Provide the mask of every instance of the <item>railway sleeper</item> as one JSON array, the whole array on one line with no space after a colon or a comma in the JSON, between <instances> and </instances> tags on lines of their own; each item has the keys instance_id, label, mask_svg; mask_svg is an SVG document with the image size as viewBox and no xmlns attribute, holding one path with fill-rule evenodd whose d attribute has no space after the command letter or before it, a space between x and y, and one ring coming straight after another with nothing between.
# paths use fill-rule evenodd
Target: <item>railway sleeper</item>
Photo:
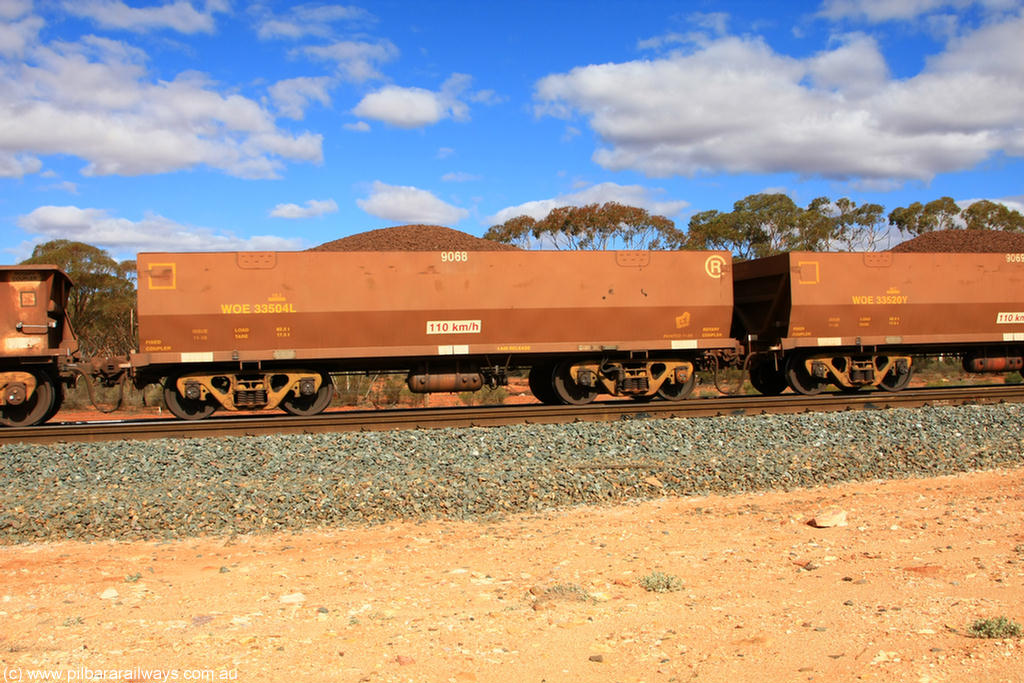
<instances>
[{"instance_id":1,"label":"railway sleeper","mask_svg":"<svg viewBox=\"0 0 1024 683\"><path fill-rule=\"evenodd\" d=\"M232 411L247 410L268 410L280 407L295 415L307 415L321 412L329 403L334 390L330 377L323 372L291 369L287 370L238 373L188 373L172 378L165 387L165 399L171 412L184 419L199 419L207 416L217 409Z\"/></svg>"},{"instance_id":2,"label":"railway sleeper","mask_svg":"<svg viewBox=\"0 0 1024 683\"><path fill-rule=\"evenodd\" d=\"M908 384L911 375L912 357L907 355L831 355L805 355L789 365L789 377L792 388L798 393L817 393L824 385L832 384L844 391L855 391L864 387L875 387L891 391L900 390Z\"/></svg>"}]
</instances>

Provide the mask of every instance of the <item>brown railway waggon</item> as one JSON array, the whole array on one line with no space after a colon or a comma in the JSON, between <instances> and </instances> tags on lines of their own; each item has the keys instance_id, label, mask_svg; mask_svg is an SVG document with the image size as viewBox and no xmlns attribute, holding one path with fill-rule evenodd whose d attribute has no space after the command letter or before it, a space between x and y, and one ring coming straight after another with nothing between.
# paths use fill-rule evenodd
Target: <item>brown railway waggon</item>
<instances>
[{"instance_id":1,"label":"brown railway waggon","mask_svg":"<svg viewBox=\"0 0 1024 683\"><path fill-rule=\"evenodd\" d=\"M63 399L63 381L66 377L64 366L78 350L77 343L65 310L71 285L70 277L53 265L0 266L0 424L7 426L23 426L41 423L49 419L60 409Z\"/></svg>"},{"instance_id":2,"label":"brown railway waggon","mask_svg":"<svg viewBox=\"0 0 1024 683\"><path fill-rule=\"evenodd\" d=\"M1024 366L1024 254L880 253L792 253L734 264L728 252L606 251L608 252L453 251L145 253L138 256L138 317L140 348L124 363L93 359L94 372L109 381L120 372L140 386L161 382L167 407L181 419L201 419L217 411L280 409L299 416L320 413L330 402L336 373L401 373L413 392L470 391L505 384L511 371L528 369L531 392L544 403L583 404L603 394L641 400L682 400L693 390L697 370L734 365L748 369L753 387L764 393L817 393L832 385L845 392L871 387L894 392L906 387L919 357L944 354L961 357L968 372L1008 372ZM51 417L60 405L60 386L79 366L74 338L65 313L69 280L54 266L1 268L0 422L9 425L34 425Z\"/></svg>"},{"instance_id":3,"label":"brown railway waggon","mask_svg":"<svg viewBox=\"0 0 1024 683\"><path fill-rule=\"evenodd\" d=\"M468 391L505 384L511 369L531 367L530 386L539 399L551 403L587 403L599 394L680 400L694 387L696 369L713 358L734 363L740 350L729 334L732 314L731 258L727 252L563 252L514 251L365 252L140 253L138 293L140 351L131 357L131 367L141 383L164 379L168 409L183 419L202 418L216 410L282 409L300 415L319 413L330 402L332 372L392 371L405 374L413 392Z\"/></svg>"},{"instance_id":4,"label":"brown railway waggon","mask_svg":"<svg viewBox=\"0 0 1024 683\"><path fill-rule=\"evenodd\" d=\"M733 332L747 347L751 383L761 393L776 394L788 387L801 394L815 394L831 384L846 392L871 387L895 392L908 385L915 357L940 354L961 356L965 371L979 373L1021 370L1024 353L1024 254L1000 253L837 253L795 252L734 264L736 322Z\"/></svg>"}]
</instances>

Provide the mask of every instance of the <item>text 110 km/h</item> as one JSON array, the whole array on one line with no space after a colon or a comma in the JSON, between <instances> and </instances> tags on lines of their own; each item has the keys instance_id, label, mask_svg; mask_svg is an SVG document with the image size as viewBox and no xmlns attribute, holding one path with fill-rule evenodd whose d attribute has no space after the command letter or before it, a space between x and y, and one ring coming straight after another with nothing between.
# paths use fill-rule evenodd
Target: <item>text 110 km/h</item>
<instances>
[{"instance_id":1,"label":"text 110 km/h","mask_svg":"<svg viewBox=\"0 0 1024 683\"><path fill-rule=\"evenodd\" d=\"M480 320L442 320L438 321L427 321L426 326L426 334L430 335L445 334L479 334L482 330L482 325Z\"/></svg>"}]
</instances>

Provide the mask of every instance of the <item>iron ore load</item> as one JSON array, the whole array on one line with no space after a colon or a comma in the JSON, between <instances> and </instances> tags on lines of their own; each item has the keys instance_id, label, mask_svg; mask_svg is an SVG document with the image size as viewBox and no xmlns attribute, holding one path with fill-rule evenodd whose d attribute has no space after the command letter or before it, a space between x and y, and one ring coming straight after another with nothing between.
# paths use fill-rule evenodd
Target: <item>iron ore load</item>
<instances>
[{"instance_id":1,"label":"iron ore load","mask_svg":"<svg viewBox=\"0 0 1024 683\"><path fill-rule=\"evenodd\" d=\"M736 264L725 251L526 251L457 242L457 231L445 232L439 249L414 241L423 231L380 231L375 239L399 240L393 252L361 237L346 251L183 253L145 253L138 256L138 316L140 347L125 363L93 358L91 371L109 382L121 372L140 386L161 382L167 407L181 419L200 419L219 411L280 409L299 416L320 413L331 403L335 373L399 373L413 392L461 392L505 384L511 372L528 369L530 389L543 403L584 404L603 394L643 400L682 400L692 392L698 370L734 366L748 370L753 386L763 393L815 394L832 385L845 392L868 388L895 391L905 388L920 357L940 354L961 357L967 372L1008 372L1024 366L1024 253L922 253L914 250L871 253L790 253ZM71 281L55 266L0 267L0 424L22 427L47 421L60 406L61 386L83 367L65 310Z\"/></svg>"},{"instance_id":2,"label":"iron ore load","mask_svg":"<svg viewBox=\"0 0 1024 683\"><path fill-rule=\"evenodd\" d=\"M544 403L585 403L602 394L679 400L693 389L696 368L713 356L730 363L738 358L739 344L728 335L732 316L731 258L727 252L628 252L444 251L436 252L300 252L139 254L138 263L138 310L140 350L130 358L138 383L164 381L167 406L176 416L195 420L219 410L280 408L302 416L321 412L331 400L331 372L360 371L403 372L413 392L468 391L505 384L510 369L531 367L530 386Z\"/></svg>"}]
</instances>

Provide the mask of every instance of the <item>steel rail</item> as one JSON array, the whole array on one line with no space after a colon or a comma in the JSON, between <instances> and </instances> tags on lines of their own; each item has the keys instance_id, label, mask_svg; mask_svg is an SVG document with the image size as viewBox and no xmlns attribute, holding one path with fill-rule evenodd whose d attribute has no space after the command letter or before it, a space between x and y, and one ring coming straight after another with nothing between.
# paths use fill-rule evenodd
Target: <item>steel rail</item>
<instances>
[{"instance_id":1,"label":"steel rail","mask_svg":"<svg viewBox=\"0 0 1024 683\"><path fill-rule=\"evenodd\" d=\"M594 403L582 406L550 406L541 404L359 411L334 411L311 417L250 415L229 416L192 422L166 418L58 423L28 428L0 428L0 445L19 443L93 442L166 438L195 438L221 436L249 436L402 429L427 429L451 427L487 427L512 424L531 424L659 418L726 416L857 410L880 410L903 407L1024 402L1024 385L995 385L904 390L896 393L877 391L855 394L825 393L815 396L784 395L780 396L749 395L693 398L678 402L658 401L646 403L619 400Z\"/></svg>"}]
</instances>

